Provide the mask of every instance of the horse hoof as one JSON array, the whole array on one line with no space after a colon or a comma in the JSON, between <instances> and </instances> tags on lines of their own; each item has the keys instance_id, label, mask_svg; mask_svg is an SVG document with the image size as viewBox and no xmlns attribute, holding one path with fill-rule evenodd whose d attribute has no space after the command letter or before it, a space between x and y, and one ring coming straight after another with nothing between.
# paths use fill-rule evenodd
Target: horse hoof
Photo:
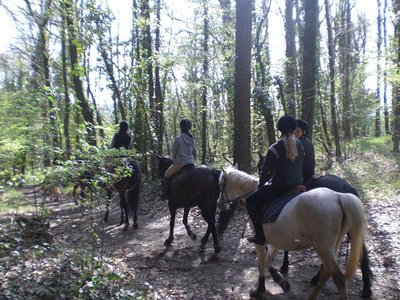
<instances>
[{"instance_id":1,"label":"horse hoof","mask_svg":"<svg viewBox=\"0 0 400 300\"><path fill-rule=\"evenodd\" d=\"M125 225L122 230L125 231L127 231L129 226L130 225Z\"/></svg>"},{"instance_id":2,"label":"horse hoof","mask_svg":"<svg viewBox=\"0 0 400 300\"><path fill-rule=\"evenodd\" d=\"M200 245L200 252L203 253L205 252L206 247L202 245L201 247Z\"/></svg>"},{"instance_id":3,"label":"horse hoof","mask_svg":"<svg viewBox=\"0 0 400 300\"><path fill-rule=\"evenodd\" d=\"M215 249L215 253L218 254L221 252L221 247L220 246L216 246Z\"/></svg>"},{"instance_id":4,"label":"horse hoof","mask_svg":"<svg viewBox=\"0 0 400 300\"><path fill-rule=\"evenodd\" d=\"M166 241L165 239L164 245L167 246L171 246L172 241L167 239Z\"/></svg>"},{"instance_id":5,"label":"horse hoof","mask_svg":"<svg viewBox=\"0 0 400 300\"><path fill-rule=\"evenodd\" d=\"M285 281L282 281L280 284L281 287L284 292L286 293L290 291L290 286L289 282Z\"/></svg>"},{"instance_id":6,"label":"horse hoof","mask_svg":"<svg viewBox=\"0 0 400 300\"><path fill-rule=\"evenodd\" d=\"M266 299L266 292L264 291L260 291L257 289L254 289L250 290L249 294L251 298L262 299Z\"/></svg>"},{"instance_id":7,"label":"horse hoof","mask_svg":"<svg viewBox=\"0 0 400 300\"><path fill-rule=\"evenodd\" d=\"M318 284L319 280L319 276L318 275L314 276L311 280L310 283L312 286L316 286Z\"/></svg>"},{"instance_id":8,"label":"horse hoof","mask_svg":"<svg viewBox=\"0 0 400 300\"><path fill-rule=\"evenodd\" d=\"M196 234L192 233L189 235L193 242L194 241L198 238L197 237Z\"/></svg>"},{"instance_id":9,"label":"horse hoof","mask_svg":"<svg viewBox=\"0 0 400 300\"><path fill-rule=\"evenodd\" d=\"M134 223L133 225L133 229L137 229L139 227L137 223Z\"/></svg>"},{"instance_id":10,"label":"horse hoof","mask_svg":"<svg viewBox=\"0 0 400 300\"><path fill-rule=\"evenodd\" d=\"M363 289L360 296L365 299L371 298L372 294L372 292L370 288L363 288Z\"/></svg>"}]
</instances>

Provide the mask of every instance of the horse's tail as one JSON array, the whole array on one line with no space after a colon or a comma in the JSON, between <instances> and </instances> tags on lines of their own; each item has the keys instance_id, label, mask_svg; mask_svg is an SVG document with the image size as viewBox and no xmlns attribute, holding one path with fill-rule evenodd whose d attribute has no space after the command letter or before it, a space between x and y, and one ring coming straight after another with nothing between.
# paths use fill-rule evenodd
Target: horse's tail
<instances>
[{"instance_id":1,"label":"horse's tail","mask_svg":"<svg viewBox=\"0 0 400 300\"><path fill-rule=\"evenodd\" d=\"M363 247L364 238L364 234L366 226L366 221L363 204L359 198L351 194L345 194L339 193L339 197L341 205L345 215L345 222L349 227L348 233L351 238L351 250L350 257L348 260L345 275L348 278L352 276L358 267L361 260Z\"/></svg>"}]
</instances>

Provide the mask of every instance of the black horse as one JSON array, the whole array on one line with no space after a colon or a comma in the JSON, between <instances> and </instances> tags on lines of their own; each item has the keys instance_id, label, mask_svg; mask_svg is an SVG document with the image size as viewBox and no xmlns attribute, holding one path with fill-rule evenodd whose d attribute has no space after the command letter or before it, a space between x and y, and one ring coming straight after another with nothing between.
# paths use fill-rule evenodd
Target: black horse
<instances>
[{"instance_id":1,"label":"black horse","mask_svg":"<svg viewBox=\"0 0 400 300\"><path fill-rule=\"evenodd\" d=\"M123 177L116 180L109 184L103 181L99 182L99 186L105 189L107 194L106 209L104 220L106 223L108 220L110 202L114 191L119 192L121 215L120 225L125 224L123 231L127 230L129 226L129 215L133 214L133 228L138 229L137 216L140 190L141 172L139 164L134 160L125 157L120 159L120 163L123 163L124 167L130 170L128 175L124 175ZM73 195L75 203L78 204L76 197L76 192L79 187L80 189L80 199L85 199L86 196L85 189L89 189L93 188L93 182L97 179L93 172L85 171L78 179L73 188ZM109 171L111 175L116 172L114 167L109 167Z\"/></svg>"},{"instance_id":2,"label":"black horse","mask_svg":"<svg viewBox=\"0 0 400 300\"><path fill-rule=\"evenodd\" d=\"M196 236L191 230L186 219L188 215L191 207L198 206L204 219L208 225L206 233L201 240L200 250L204 252L210 234L212 234L214 245L215 254L219 253L221 249L218 241L215 224L215 217L217 205L217 201L220 191L218 181L221 171L203 165L188 169L173 176L169 189L168 201L168 205L170 212L170 229L169 236L164 243L166 246L170 246L173 240L173 234L176 211L179 208L184 208L184 215L183 222L189 236L195 241ZM161 179L164 175L166 170L172 163L172 159L167 156L161 156L157 155L158 165L158 174Z\"/></svg>"},{"instance_id":3,"label":"black horse","mask_svg":"<svg viewBox=\"0 0 400 300\"><path fill-rule=\"evenodd\" d=\"M309 190L320 187L325 187L337 192L354 194L355 196L359 197L358 192L347 182L341 178L337 176L333 175L324 175L316 178L305 187ZM361 264L362 277L364 285L361 295L363 298L367 298L371 297L372 293L371 288L371 278L373 275L371 269L370 271L368 252L364 243L363 246L363 250ZM287 273L289 264L288 256L288 252L285 250L283 263L280 269L282 273ZM259 174L260 175L265 159L265 156L259 153L259 161L257 165ZM317 284L319 279L319 273L310 281L313 285ZM352 238L349 236L350 240Z\"/></svg>"}]
</instances>

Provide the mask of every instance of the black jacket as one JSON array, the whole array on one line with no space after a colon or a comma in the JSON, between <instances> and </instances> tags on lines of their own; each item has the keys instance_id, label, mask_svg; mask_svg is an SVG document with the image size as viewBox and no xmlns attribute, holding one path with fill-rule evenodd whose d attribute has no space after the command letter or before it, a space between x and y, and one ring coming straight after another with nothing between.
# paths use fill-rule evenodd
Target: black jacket
<instances>
[{"instance_id":1,"label":"black jacket","mask_svg":"<svg viewBox=\"0 0 400 300\"><path fill-rule=\"evenodd\" d=\"M131 135L127 132L119 132L115 134L112 141L111 146L113 148L119 149L123 147L126 149L130 149L131 147L131 143L132 139Z\"/></svg>"}]
</instances>

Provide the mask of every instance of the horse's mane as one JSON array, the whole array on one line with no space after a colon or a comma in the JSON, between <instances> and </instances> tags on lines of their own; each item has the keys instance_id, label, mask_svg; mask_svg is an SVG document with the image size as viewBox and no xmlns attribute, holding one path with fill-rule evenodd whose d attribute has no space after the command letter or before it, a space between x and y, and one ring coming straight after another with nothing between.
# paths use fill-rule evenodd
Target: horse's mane
<instances>
[{"instance_id":1,"label":"horse's mane","mask_svg":"<svg viewBox=\"0 0 400 300\"><path fill-rule=\"evenodd\" d=\"M258 178L236 169L232 167L228 167L222 172L219 181L220 185L225 182L228 191L230 195L234 194L236 197L256 190L258 185Z\"/></svg>"}]
</instances>

